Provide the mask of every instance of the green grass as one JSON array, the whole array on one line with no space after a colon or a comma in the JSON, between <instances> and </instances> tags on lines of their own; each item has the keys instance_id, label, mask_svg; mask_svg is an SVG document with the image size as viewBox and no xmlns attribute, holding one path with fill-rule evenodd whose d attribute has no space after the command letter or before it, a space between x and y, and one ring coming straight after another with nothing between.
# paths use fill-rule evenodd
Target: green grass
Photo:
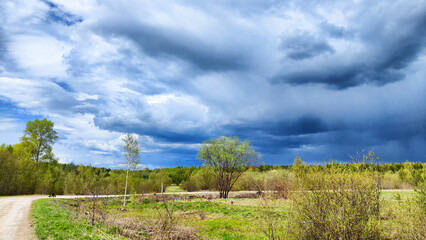
<instances>
[{"instance_id":1,"label":"green grass","mask_svg":"<svg viewBox=\"0 0 426 240\"><path fill-rule=\"evenodd\" d=\"M267 226L265 222L265 209L260 207L261 200L244 198L240 199L234 198L209 200L205 199L175 200L173 204L174 213L178 226L192 228L196 235L204 239L266 239L264 232ZM69 199L54 200L43 199L35 202L34 207L34 215L37 236L41 239L99 239L100 235L91 226L87 221L78 222L69 220L74 218L73 212L60 207L55 201L71 204L73 200ZM125 222L134 219L141 219L153 224L158 223L160 211L165 211L165 204L171 206L171 202L164 203L151 199L132 199L127 200L125 211L121 211L122 201L118 199L100 200L98 204L108 206L107 212L110 218L119 219ZM272 213L279 223L278 232L280 236L285 236L284 227L287 223L287 215L290 205L290 200L274 200L269 202ZM394 204L400 204L396 199L410 199L415 193L412 189L403 191L382 191L382 198L390 204L388 209L393 209ZM88 211L90 202L86 200L81 200L80 212ZM385 223L391 227L394 221L391 216ZM124 226L117 226L120 230Z\"/></svg>"},{"instance_id":2,"label":"green grass","mask_svg":"<svg viewBox=\"0 0 426 240\"><path fill-rule=\"evenodd\" d=\"M169 186L168 186L165 191L167 193L175 193L182 192L186 192L188 191L181 189L179 186L173 185Z\"/></svg>"},{"instance_id":3,"label":"green grass","mask_svg":"<svg viewBox=\"0 0 426 240\"><path fill-rule=\"evenodd\" d=\"M47 199L39 199L34 202L32 210L32 216L34 223L36 236L40 239L103 239L115 236L106 233L99 229L101 225L93 226L85 220L77 220L72 212L58 205L57 200Z\"/></svg>"},{"instance_id":4,"label":"green grass","mask_svg":"<svg viewBox=\"0 0 426 240\"><path fill-rule=\"evenodd\" d=\"M174 213L178 227L188 227L194 230L195 234L203 239L266 239L263 232L263 226L261 223L264 218L259 199L237 199L232 198L224 200L217 199L213 200L202 199L184 200L175 200L173 204ZM129 200L126 205L126 211L121 211L122 205L120 200L110 200L99 201L99 205L107 204L109 217L125 220L121 222L127 222L132 219L141 219L154 224L158 223L159 216L159 212L165 210L165 204L171 207L171 202L166 203L153 200L146 199L139 201ZM278 200L271 202L273 209L274 215L278 217L281 222L286 222L287 210L289 205L287 200ZM88 201L82 201L80 208L83 212L89 203ZM65 204L70 203L71 199L62 199Z\"/></svg>"},{"instance_id":5,"label":"green grass","mask_svg":"<svg viewBox=\"0 0 426 240\"><path fill-rule=\"evenodd\" d=\"M390 200L401 197L402 198L409 198L415 195L417 193L413 190L382 190L381 193L381 197L384 199L390 199Z\"/></svg>"}]
</instances>

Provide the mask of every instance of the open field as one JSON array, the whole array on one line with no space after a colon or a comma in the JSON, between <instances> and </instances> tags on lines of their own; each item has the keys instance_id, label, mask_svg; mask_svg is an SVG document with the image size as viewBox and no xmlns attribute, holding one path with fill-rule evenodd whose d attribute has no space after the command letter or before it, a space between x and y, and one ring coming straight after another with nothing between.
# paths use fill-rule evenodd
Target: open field
<instances>
[{"instance_id":1,"label":"open field","mask_svg":"<svg viewBox=\"0 0 426 240\"><path fill-rule=\"evenodd\" d=\"M125 239L140 238L157 239L181 236L188 239L268 239L265 233L268 229L268 215L273 217L273 223L278 235L285 236L285 228L288 222L287 215L291 201L282 199L268 201L266 206L260 198L236 198L222 199L192 198L186 195L174 196L157 194L145 197L132 198L126 202L126 206L124 209L122 199L115 198L111 199L99 198L95 202L89 199L42 199L36 201L34 207L35 230L39 239L90 238L99 239L121 238ZM387 205L386 210L382 212L383 224L388 235L392 235L396 212L402 204L401 199L411 199L416 192L410 190L400 190L396 191L382 191L382 198L383 204ZM91 225L93 211L95 214L94 219L95 225ZM95 212L92 207L96 206Z\"/></svg>"},{"instance_id":2,"label":"open field","mask_svg":"<svg viewBox=\"0 0 426 240\"><path fill-rule=\"evenodd\" d=\"M259 207L259 199L238 199L232 198L224 200L216 199L211 200L198 198L190 200L174 200L165 202L147 199L136 201L133 200L127 201L126 210L122 210L123 200L116 200L98 201L97 206L107 205L106 212L108 218L103 225L98 226L105 232L118 231L119 235L124 235L129 238L136 237L141 237L145 235L143 231L133 231L138 228L149 231L156 231L154 224L158 226L163 223L164 219L161 215L166 213L166 207L173 212L173 220L176 225L178 231L186 231L195 236L207 239L266 239L264 236L262 226L256 223L262 220L262 212ZM76 214L75 200L71 199L64 199L58 200L45 199L37 201L37 205L52 205L56 209L60 209L67 212L59 222L66 222L70 216ZM85 199L80 202L79 212L82 213L79 219L75 217L75 221L84 226L90 225L90 209L91 202ZM281 200L274 203L274 212L279 218L284 219L286 218L287 201ZM39 229L52 226L51 222L44 226L36 227L36 232L57 232L52 229L39 230ZM103 222L102 215L97 216L98 222ZM82 227L77 228L73 225L74 231L78 232ZM46 213L34 213L37 215ZM84 213L89 213L86 217Z\"/></svg>"},{"instance_id":3,"label":"open field","mask_svg":"<svg viewBox=\"0 0 426 240\"><path fill-rule=\"evenodd\" d=\"M187 191L180 188L180 187L173 184L173 185L167 187L165 192L168 193L176 193L183 192L187 192Z\"/></svg>"}]
</instances>

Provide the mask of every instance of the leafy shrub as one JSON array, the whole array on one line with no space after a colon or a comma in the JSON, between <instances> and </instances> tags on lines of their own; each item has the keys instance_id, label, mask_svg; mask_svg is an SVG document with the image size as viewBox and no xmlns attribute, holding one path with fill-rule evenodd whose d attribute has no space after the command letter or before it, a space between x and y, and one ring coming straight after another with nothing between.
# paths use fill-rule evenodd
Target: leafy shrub
<instances>
[{"instance_id":1,"label":"leafy shrub","mask_svg":"<svg viewBox=\"0 0 426 240\"><path fill-rule=\"evenodd\" d=\"M181 188L185 190L190 192L202 190L215 190L217 189L216 184L213 173L209 168L205 167L198 170L199 171L194 171L191 176L187 181L181 183Z\"/></svg>"},{"instance_id":2,"label":"leafy shrub","mask_svg":"<svg viewBox=\"0 0 426 240\"><path fill-rule=\"evenodd\" d=\"M397 174L390 172L386 172L383 176L383 183L382 185L383 189L412 189L413 187L412 185L405 181L401 180L400 176Z\"/></svg>"},{"instance_id":3,"label":"leafy shrub","mask_svg":"<svg viewBox=\"0 0 426 240\"><path fill-rule=\"evenodd\" d=\"M270 191L275 198L287 198L291 189L293 189L294 180L293 182L293 176L290 171L284 170L271 170L267 176L266 174L265 183L265 190Z\"/></svg>"},{"instance_id":4,"label":"leafy shrub","mask_svg":"<svg viewBox=\"0 0 426 240\"><path fill-rule=\"evenodd\" d=\"M298 190L292 193L292 206L290 211L288 232L291 239L379 239L384 235L379 217L380 211L380 179L378 175L374 173L355 173L349 172L332 167L328 167L322 171L306 173L300 180Z\"/></svg>"},{"instance_id":5,"label":"leafy shrub","mask_svg":"<svg viewBox=\"0 0 426 240\"><path fill-rule=\"evenodd\" d=\"M264 189L264 185L265 185L264 181L264 177L265 173L250 171L248 171L242 174L242 175L233 186L233 190L238 191L260 191Z\"/></svg>"},{"instance_id":6,"label":"leafy shrub","mask_svg":"<svg viewBox=\"0 0 426 240\"><path fill-rule=\"evenodd\" d=\"M274 193L275 197L283 198L287 198L288 193L293 187L293 175L290 171L281 169L279 170L272 170L265 172L245 172L240 178L234 186L233 190L260 191L270 191Z\"/></svg>"}]
</instances>

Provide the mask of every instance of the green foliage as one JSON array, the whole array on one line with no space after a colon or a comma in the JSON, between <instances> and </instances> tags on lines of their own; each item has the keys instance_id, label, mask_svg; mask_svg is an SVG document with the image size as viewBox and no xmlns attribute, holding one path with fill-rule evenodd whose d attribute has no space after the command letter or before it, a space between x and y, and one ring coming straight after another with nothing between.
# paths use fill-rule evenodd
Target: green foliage
<instances>
[{"instance_id":1,"label":"green foliage","mask_svg":"<svg viewBox=\"0 0 426 240\"><path fill-rule=\"evenodd\" d=\"M204 190L217 190L216 182L214 173L211 168L205 167L194 171L189 179L181 184L181 188L185 190L190 192Z\"/></svg>"},{"instance_id":2,"label":"green foliage","mask_svg":"<svg viewBox=\"0 0 426 240\"><path fill-rule=\"evenodd\" d=\"M201 160L205 166L211 168L215 176L217 185L221 198L227 198L229 193L237 179L240 177L247 167L258 164L260 158L260 154L256 153L248 141L242 141L237 137L220 137L216 138L213 138L202 143L201 148L196 157Z\"/></svg>"},{"instance_id":3,"label":"green foliage","mask_svg":"<svg viewBox=\"0 0 426 240\"><path fill-rule=\"evenodd\" d=\"M57 139L57 132L53 129L54 123L46 119L40 120L36 119L36 120L27 122L26 128L24 132L24 136L21 139L22 143L26 145L29 149L32 155L33 159L37 162L41 159L46 160L53 160L53 156L51 150L52 150L52 146Z\"/></svg>"},{"instance_id":4,"label":"green foliage","mask_svg":"<svg viewBox=\"0 0 426 240\"><path fill-rule=\"evenodd\" d=\"M411 184L408 182L400 179L400 178L397 173L393 173L392 171L388 171L383 174L383 184L382 182L383 189L408 189L413 188L412 184Z\"/></svg>"},{"instance_id":5,"label":"green foliage","mask_svg":"<svg viewBox=\"0 0 426 240\"><path fill-rule=\"evenodd\" d=\"M293 173L296 177L298 179L303 176L303 175L305 172L305 167L307 164L301 160L302 159L298 156L297 155L293 162L292 171Z\"/></svg>"},{"instance_id":6,"label":"green foliage","mask_svg":"<svg viewBox=\"0 0 426 240\"><path fill-rule=\"evenodd\" d=\"M426 239L426 190L425 186L421 184L418 189L414 192L412 197L403 197L401 194L397 193L395 198L397 202L392 204L391 200L387 202L388 209L389 227L389 234L392 239Z\"/></svg>"},{"instance_id":7,"label":"green foliage","mask_svg":"<svg viewBox=\"0 0 426 240\"><path fill-rule=\"evenodd\" d=\"M426 182L423 182L423 183L419 185L419 188L415 190L417 194L416 196L417 198L417 203L420 209L422 209L423 215L426 215Z\"/></svg>"},{"instance_id":8,"label":"green foliage","mask_svg":"<svg viewBox=\"0 0 426 240\"><path fill-rule=\"evenodd\" d=\"M166 173L165 169L161 169L160 171L153 171L149 176L148 182L150 186L150 188L148 192L161 192L162 189L164 191L168 187L166 186L170 186L172 182L168 175ZM163 186L163 189L160 188Z\"/></svg>"},{"instance_id":9,"label":"green foliage","mask_svg":"<svg viewBox=\"0 0 426 240\"><path fill-rule=\"evenodd\" d=\"M383 232L380 220L380 187L378 174L366 172L358 173L349 172L332 166L329 166L323 170L308 172L299 182L298 191L292 193L293 204L290 213L291 222L289 228L290 238L299 239L378 239L383 237Z\"/></svg>"},{"instance_id":10,"label":"green foliage","mask_svg":"<svg viewBox=\"0 0 426 240\"><path fill-rule=\"evenodd\" d=\"M167 171L170 178L175 185L179 185L184 181L188 180L192 173L195 169L199 169L196 167L176 167L172 168L168 168Z\"/></svg>"},{"instance_id":11,"label":"green foliage","mask_svg":"<svg viewBox=\"0 0 426 240\"><path fill-rule=\"evenodd\" d=\"M132 170L136 170L137 169L140 162L140 155L139 157L140 150L140 146L137 139L137 135L128 133L125 135L123 151L124 149L124 156L128 164L128 168Z\"/></svg>"},{"instance_id":12,"label":"green foliage","mask_svg":"<svg viewBox=\"0 0 426 240\"><path fill-rule=\"evenodd\" d=\"M296 157L293 162L293 166L300 166L305 165L299 156L296 156Z\"/></svg>"},{"instance_id":13,"label":"green foliage","mask_svg":"<svg viewBox=\"0 0 426 240\"><path fill-rule=\"evenodd\" d=\"M272 191L278 195L275 197L279 197L286 198L289 191L293 189L294 181L294 177L292 173L288 170L284 169L275 169L267 172L263 172L247 171L239 178L234 186L233 190L263 191Z\"/></svg>"},{"instance_id":14,"label":"green foliage","mask_svg":"<svg viewBox=\"0 0 426 240\"><path fill-rule=\"evenodd\" d=\"M17 176L16 171L12 170L17 168L17 163L13 158L13 148L10 147L3 144L0 147L0 194L2 193L6 195L10 195L15 193L17 189L13 189L14 185L13 182L16 181Z\"/></svg>"}]
</instances>

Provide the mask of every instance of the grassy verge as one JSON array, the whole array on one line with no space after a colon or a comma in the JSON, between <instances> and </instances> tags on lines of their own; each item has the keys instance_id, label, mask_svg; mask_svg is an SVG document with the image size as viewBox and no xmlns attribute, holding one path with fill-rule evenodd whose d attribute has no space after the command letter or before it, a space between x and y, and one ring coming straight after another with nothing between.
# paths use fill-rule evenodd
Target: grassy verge
<instances>
[{"instance_id":1,"label":"grassy verge","mask_svg":"<svg viewBox=\"0 0 426 240\"><path fill-rule=\"evenodd\" d=\"M36 236L40 239L112 239L115 235L108 234L101 230L102 225L93 226L85 220L77 220L72 212L60 206L57 202L59 200L45 199L39 199L34 202L32 210L32 216L34 223Z\"/></svg>"}]
</instances>

